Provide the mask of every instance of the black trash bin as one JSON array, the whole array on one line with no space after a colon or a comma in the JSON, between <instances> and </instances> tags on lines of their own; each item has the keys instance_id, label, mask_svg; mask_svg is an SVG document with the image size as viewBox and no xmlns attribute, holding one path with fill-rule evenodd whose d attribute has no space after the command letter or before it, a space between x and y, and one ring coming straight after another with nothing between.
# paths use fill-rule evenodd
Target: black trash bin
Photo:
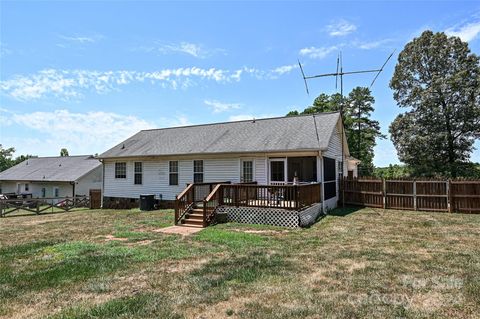
<instances>
[{"instance_id":1,"label":"black trash bin","mask_svg":"<svg viewBox=\"0 0 480 319\"><path fill-rule=\"evenodd\" d=\"M150 211L154 209L155 201L154 195L152 194L141 194L140 197L140 210L143 211Z\"/></svg>"}]
</instances>

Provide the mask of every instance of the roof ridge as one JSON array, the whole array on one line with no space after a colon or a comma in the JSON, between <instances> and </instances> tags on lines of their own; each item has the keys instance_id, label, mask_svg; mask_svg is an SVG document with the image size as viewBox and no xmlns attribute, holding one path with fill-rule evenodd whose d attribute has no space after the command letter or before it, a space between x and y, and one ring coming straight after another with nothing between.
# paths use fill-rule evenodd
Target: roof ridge
<instances>
[{"instance_id":1,"label":"roof ridge","mask_svg":"<svg viewBox=\"0 0 480 319\"><path fill-rule=\"evenodd\" d=\"M53 158L57 158L80 157L90 157L95 158L93 154L88 154L90 155L77 155L59 156L40 156L30 157L25 160L36 159L40 159Z\"/></svg>"},{"instance_id":2,"label":"roof ridge","mask_svg":"<svg viewBox=\"0 0 480 319\"><path fill-rule=\"evenodd\" d=\"M171 127L157 128L140 130L139 132L150 131L163 130L184 128L207 126L224 124L239 123L257 121L273 120L278 119L288 119L302 117L308 117L308 116L312 117L320 115L329 115L339 113L339 111L332 111L330 112L322 112L307 114L302 114L287 116L281 116L265 118L257 118L259 119L254 118L250 119L234 121L229 121L209 123L200 124L196 124L181 126L173 126Z\"/></svg>"}]
</instances>

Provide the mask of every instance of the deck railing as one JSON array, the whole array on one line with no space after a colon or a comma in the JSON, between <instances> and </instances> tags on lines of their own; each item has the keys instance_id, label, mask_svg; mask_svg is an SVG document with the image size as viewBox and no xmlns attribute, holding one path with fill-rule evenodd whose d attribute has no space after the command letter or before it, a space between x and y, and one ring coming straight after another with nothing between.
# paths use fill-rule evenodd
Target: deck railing
<instances>
[{"instance_id":1,"label":"deck railing","mask_svg":"<svg viewBox=\"0 0 480 319\"><path fill-rule=\"evenodd\" d=\"M240 184L219 184L214 189L205 199L203 203L204 226L208 226L213 219L217 207L222 206L272 208L278 208L292 210L299 210L321 202L321 187L320 183L297 185L258 185L255 183L244 183Z\"/></svg>"}]
</instances>

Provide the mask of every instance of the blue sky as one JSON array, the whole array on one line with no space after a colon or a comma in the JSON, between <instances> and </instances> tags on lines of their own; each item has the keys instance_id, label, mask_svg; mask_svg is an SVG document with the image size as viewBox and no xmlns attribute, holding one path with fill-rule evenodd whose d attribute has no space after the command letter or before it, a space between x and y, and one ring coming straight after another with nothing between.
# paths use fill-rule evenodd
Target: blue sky
<instances>
[{"instance_id":1,"label":"blue sky","mask_svg":"<svg viewBox=\"0 0 480 319\"><path fill-rule=\"evenodd\" d=\"M56 155L63 146L73 154L100 153L141 129L285 115L289 110L307 107L319 93L335 93L334 78L310 81L310 95L306 94L296 61L301 59L307 74L335 71L336 55L342 50L345 71L379 67L394 48L399 53L405 44L426 29L457 35L468 41L472 51L480 55L480 2L376 2L182 2L128 1L40 2L0 1L0 144L17 148L17 154ZM387 133L389 124L402 109L397 107L388 86L396 60L396 54L372 89L376 100L374 118L380 121L383 132ZM399 162L393 144L388 140L378 142L374 163L381 166ZM345 78L345 92L358 85L368 87L373 75L359 75ZM480 150L471 155L473 160L480 161Z\"/></svg>"}]
</instances>

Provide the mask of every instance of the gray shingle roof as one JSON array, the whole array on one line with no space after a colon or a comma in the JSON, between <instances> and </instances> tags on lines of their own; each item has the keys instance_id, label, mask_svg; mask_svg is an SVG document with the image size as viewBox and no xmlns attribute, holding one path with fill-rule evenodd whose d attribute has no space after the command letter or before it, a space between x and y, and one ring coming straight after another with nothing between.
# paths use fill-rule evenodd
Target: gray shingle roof
<instances>
[{"instance_id":1,"label":"gray shingle roof","mask_svg":"<svg viewBox=\"0 0 480 319\"><path fill-rule=\"evenodd\" d=\"M175 155L255 152L291 151L300 150L323 150L327 149L330 138L335 126L339 119L339 112L299 116L262 119L201 125L149 130L143 130L114 147L100 155L99 158Z\"/></svg>"},{"instance_id":2,"label":"gray shingle roof","mask_svg":"<svg viewBox=\"0 0 480 319\"><path fill-rule=\"evenodd\" d=\"M31 158L20 163L0 173L0 180L25 181L67 181L65 182L75 181L102 164L96 159L89 155L84 155L82 156L52 157L47 157Z\"/></svg>"}]
</instances>

